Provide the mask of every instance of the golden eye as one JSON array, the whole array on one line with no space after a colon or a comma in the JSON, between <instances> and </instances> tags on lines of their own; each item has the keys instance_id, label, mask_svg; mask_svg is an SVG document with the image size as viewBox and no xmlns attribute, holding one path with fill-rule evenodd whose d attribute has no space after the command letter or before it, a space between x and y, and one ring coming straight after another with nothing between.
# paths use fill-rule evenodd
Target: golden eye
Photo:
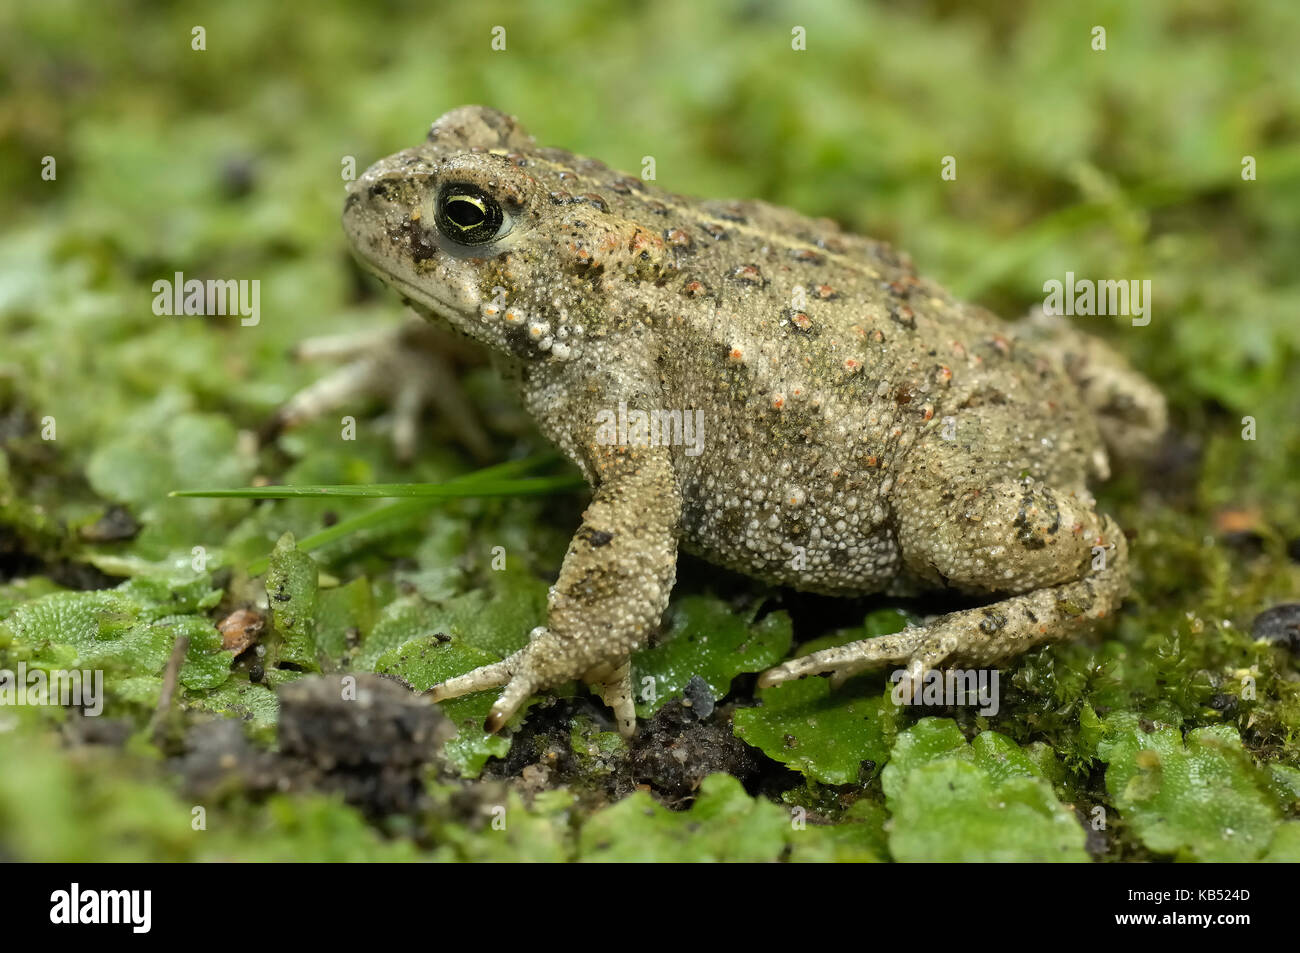
<instances>
[{"instance_id":1,"label":"golden eye","mask_svg":"<svg viewBox=\"0 0 1300 953\"><path fill-rule=\"evenodd\" d=\"M442 190L437 201L435 219L438 230L448 239L461 245L476 245L485 244L504 236L510 225L499 204L483 190L469 184L449 184Z\"/></svg>"}]
</instances>

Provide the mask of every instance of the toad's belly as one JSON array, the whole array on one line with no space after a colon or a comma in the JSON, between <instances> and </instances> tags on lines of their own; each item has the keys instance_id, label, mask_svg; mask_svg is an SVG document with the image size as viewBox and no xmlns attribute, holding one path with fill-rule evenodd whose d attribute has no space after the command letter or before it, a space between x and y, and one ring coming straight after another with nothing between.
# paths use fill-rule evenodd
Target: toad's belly
<instances>
[{"instance_id":1,"label":"toad's belly","mask_svg":"<svg viewBox=\"0 0 1300 953\"><path fill-rule=\"evenodd\" d=\"M894 533L889 526L846 517L842 504L829 512L818 512L819 506L803 504L797 518L790 515L784 502L771 507L728 505L736 500L728 499L687 500L683 509L681 548L708 561L769 583L830 595L864 594L888 589L904 569Z\"/></svg>"}]
</instances>

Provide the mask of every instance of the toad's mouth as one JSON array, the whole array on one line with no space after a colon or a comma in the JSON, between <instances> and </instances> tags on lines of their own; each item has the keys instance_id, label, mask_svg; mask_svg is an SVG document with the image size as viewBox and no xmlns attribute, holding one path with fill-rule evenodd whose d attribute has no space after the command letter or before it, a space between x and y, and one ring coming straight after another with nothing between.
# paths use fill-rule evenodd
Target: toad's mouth
<instances>
[{"instance_id":1,"label":"toad's mouth","mask_svg":"<svg viewBox=\"0 0 1300 953\"><path fill-rule=\"evenodd\" d=\"M425 318L440 320L456 326L473 318L474 309L437 297L426 284L417 283L390 268L383 260L366 254L360 247L353 245L352 250L354 257L365 271L373 275L399 295L403 303ZM466 293L465 300L470 300L470 295Z\"/></svg>"}]
</instances>

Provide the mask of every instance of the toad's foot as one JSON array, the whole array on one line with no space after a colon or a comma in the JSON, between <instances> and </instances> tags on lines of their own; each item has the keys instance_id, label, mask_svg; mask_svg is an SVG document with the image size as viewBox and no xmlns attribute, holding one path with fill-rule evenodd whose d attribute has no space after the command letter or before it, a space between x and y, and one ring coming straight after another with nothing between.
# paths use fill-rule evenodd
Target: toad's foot
<instances>
[{"instance_id":1,"label":"toad's foot","mask_svg":"<svg viewBox=\"0 0 1300 953\"><path fill-rule=\"evenodd\" d=\"M486 732L497 733L533 693L574 676L545 677L544 672L549 667L548 659L563 650L563 643L542 626L531 633L529 645L500 662L482 667L433 686L426 694L436 702L479 691L505 686L492 708L484 725ZM617 664L599 665L580 676L613 711L620 733L629 738L635 731L635 713L631 679L630 659L626 657Z\"/></svg>"},{"instance_id":2,"label":"toad's foot","mask_svg":"<svg viewBox=\"0 0 1300 953\"><path fill-rule=\"evenodd\" d=\"M485 723L485 731L498 732L533 693L579 678L593 688L613 710L620 733L630 737L636 728L629 657L659 623L675 578L677 534L681 503L666 447L636 448L592 445L587 455L600 479L595 496L571 542L548 603L548 626L534 629L527 645L507 658L431 687L428 694L437 701L504 686Z\"/></svg>"},{"instance_id":3,"label":"toad's foot","mask_svg":"<svg viewBox=\"0 0 1300 953\"><path fill-rule=\"evenodd\" d=\"M391 329L308 339L296 347L294 357L304 360L325 359L344 362L339 369L297 393L278 409L261 436L269 440L281 431L329 412L377 395L393 408L392 440L399 459L408 460L415 454L421 414L430 405L452 427L459 442L480 462L491 458L491 446L459 386L452 358L457 357L456 342L449 335L421 320Z\"/></svg>"}]
</instances>

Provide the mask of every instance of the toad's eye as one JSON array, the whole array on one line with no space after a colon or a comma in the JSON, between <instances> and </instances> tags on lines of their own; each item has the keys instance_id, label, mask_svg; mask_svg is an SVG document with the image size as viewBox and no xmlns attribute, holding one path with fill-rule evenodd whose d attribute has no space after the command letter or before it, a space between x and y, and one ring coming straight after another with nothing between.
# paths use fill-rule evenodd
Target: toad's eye
<instances>
[{"instance_id":1,"label":"toad's eye","mask_svg":"<svg viewBox=\"0 0 1300 953\"><path fill-rule=\"evenodd\" d=\"M463 245L479 245L488 243L504 236L510 230L511 222L497 202L481 189L471 185L451 184L443 189L437 200L435 220L438 230L451 241Z\"/></svg>"}]
</instances>

